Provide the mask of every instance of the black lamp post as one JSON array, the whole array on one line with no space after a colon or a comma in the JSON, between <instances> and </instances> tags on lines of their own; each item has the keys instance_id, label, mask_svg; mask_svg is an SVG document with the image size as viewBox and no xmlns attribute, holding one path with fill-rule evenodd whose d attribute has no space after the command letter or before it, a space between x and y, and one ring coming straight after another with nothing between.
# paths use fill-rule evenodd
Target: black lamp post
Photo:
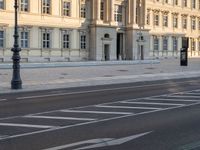
<instances>
[{"instance_id":1,"label":"black lamp post","mask_svg":"<svg viewBox=\"0 0 200 150\"><path fill-rule=\"evenodd\" d=\"M13 61L13 75L11 83L11 89L22 89L22 81L20 75L20 58L21 60L20 54L21 48L19 47L19 43L18 38L19 40L18 27L18 0L15 0L14 6L15 10L15 21L14 36L13 35L14 39L14 45L12 49L11 50L13 53L12 59Z\"/></svg>"}]
</instances>

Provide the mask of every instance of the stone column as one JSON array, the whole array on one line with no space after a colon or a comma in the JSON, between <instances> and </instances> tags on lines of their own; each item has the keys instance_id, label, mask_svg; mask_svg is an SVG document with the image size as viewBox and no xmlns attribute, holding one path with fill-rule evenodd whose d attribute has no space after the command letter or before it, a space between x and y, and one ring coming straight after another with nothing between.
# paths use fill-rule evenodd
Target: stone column
<instances>
[{"instance_id":1,"label":"stone column","mask_svg":"<svg viewBox=\"0 0 200 150\"><path fill-rule=\"evenodd\" d=\"M96 0L96 19L99 20L100 20L100 10L101 0Z\"/></svg>"},{"instance_id":2,"label":"stone column","mask_svg":"<svg viewBox=\"0 0 200 150\"><path fill-rule=\"evenodd\" d=\"M114 22L114 0L110 0L110 21L111 23Z\"/></svg>"}]
</instances>

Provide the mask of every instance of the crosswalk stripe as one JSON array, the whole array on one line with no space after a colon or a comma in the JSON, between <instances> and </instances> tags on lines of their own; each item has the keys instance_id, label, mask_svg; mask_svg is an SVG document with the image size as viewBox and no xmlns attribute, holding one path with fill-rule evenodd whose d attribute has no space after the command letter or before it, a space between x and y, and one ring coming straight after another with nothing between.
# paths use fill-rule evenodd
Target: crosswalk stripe
<instances>
[{"instance_id":1,"label":"crosswalk stripe","mask_svg":"<svg viewBox=\"0 0 200 150\"><path fill-rule=\"evenodd\" d=\"M145 99L148 100L156 100L161 101L159 100L164 101L179 101L182 102L180 101L187 102L196 102L200 100L195 100L181 99L177 99L163 98L144 98L145 101Z\"/></svg>"},{"instance_id":2,"label":"crosswalk stripe","mask_svg":"<svg viewBox=\"0 0 200 150\"><path fill-rule=\"evenodd\" d=\"M181 104L167 103L159 103L145 102L122 102L120 103L134 104L140 104L149 105L147 104L152 105L162 105L171 106L169 105L174 106L180 106L185 104Z\"/></svg>"},{"instance_id":3,"label":"crosswalk stripe","mask_svg":"<svg viewBox=\"0 0 200 150\"><path fill-rule=\"evenodd\" d=\"M102 105L96 105L96 107L105 108L113 108L126 109L148 109L146 110L150 109L151 111L151 109L154 110L160 109L162 108L148 107L136 107L122 106L110 106L106 105L108 106Z\"/></svg>"},{"instance_id":4,"label":"crosswalk stripe","mask_svg":"<svg viewBox=\"0 0 200 150\"><path fill-rule=\"evenodd\" d=\"M93 121L98 119L86 118L79 118L69 117L65 117L51 116L24 116L27 118L33 118L44 119L48 119L63 120L72 120L87 121Z\"/></svg>"},{"instance_id":5,"label":"crosswalk stripe","mask_svg":"<svg viewBox=\"0 0 200 150\"><path fill-rule=\"evenodd\" d=\"M73 110L61 110L61 112L75 113L85 113L98 114L107 114L120 115L130 115L134 113L122 112L112 112L98 111L87 111Z\"/></svg>"},{"instance_id":6,"label":"crosswalk stripe","mask_svg":"<svg viewBox=\"0 0 200 150\"><path fill-rule=\"evenodd\" d=\"M34 128L42 128L43 129L54 128L54 126L38 125L26 124L9 123L0 123L0 126L6 126L17 127L21 127Z\"/></svg>"}]
</instances>

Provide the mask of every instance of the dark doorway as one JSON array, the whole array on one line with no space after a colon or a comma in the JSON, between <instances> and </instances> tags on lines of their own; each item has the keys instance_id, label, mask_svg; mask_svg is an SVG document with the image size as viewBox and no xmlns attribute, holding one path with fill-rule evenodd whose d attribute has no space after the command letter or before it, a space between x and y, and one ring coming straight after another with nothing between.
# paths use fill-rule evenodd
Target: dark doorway
<instances>
[{"instance_id":1,"label":"dark doorway","mask_svg":"<svg viewBox=\"0 0 200 150\"><path fill-rule=\"evenodd\" d=\"M117 49L116 53L117 57L117 60L120 60L122 58L123 52L123 33L117 33Z\"/></svg>"},{"instance_id":2,"label":"dark doorway","mask_svg":"<svg viewBox=\"0 0 200 150\"><path fill-rule=\"evenodd\" d=\"M110 53L109 46L110 45L106 44L104 46L104 57L105 61L106 61L110 60Z\"/></svg>"}]
</instances>

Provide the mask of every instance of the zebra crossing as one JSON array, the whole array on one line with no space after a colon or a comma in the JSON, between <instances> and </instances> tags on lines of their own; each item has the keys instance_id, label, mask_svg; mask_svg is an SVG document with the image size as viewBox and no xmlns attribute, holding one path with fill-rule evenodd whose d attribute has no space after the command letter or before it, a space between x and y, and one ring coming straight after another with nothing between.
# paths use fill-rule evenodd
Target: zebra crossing
<instances>
[{"instance_id":1,"label":"zebra crossing","mask_svg":"<svg viewBox=\"0 0 200 150\"><path fill-rule=\"evenodd\" d=\"M121 118L130 116L139 115L143 113L150 113L154 111L163 111L167 109L173 109L181 107L188 106L194 104L200 104L200 90L195 90L193 91L183 92L166 95L162 95L142 98L134 99L123 100L115 102L86 106L59 110L47 112L43 112L34 114L30 114L23 116L0 119L0 140L5 140L14 137L24 136L41 132L49 131L51 130L71 127L81 125L86 125L92 123L97 123L101 121L111 120L117 118Z\"/></svg>"}]
</instances>

